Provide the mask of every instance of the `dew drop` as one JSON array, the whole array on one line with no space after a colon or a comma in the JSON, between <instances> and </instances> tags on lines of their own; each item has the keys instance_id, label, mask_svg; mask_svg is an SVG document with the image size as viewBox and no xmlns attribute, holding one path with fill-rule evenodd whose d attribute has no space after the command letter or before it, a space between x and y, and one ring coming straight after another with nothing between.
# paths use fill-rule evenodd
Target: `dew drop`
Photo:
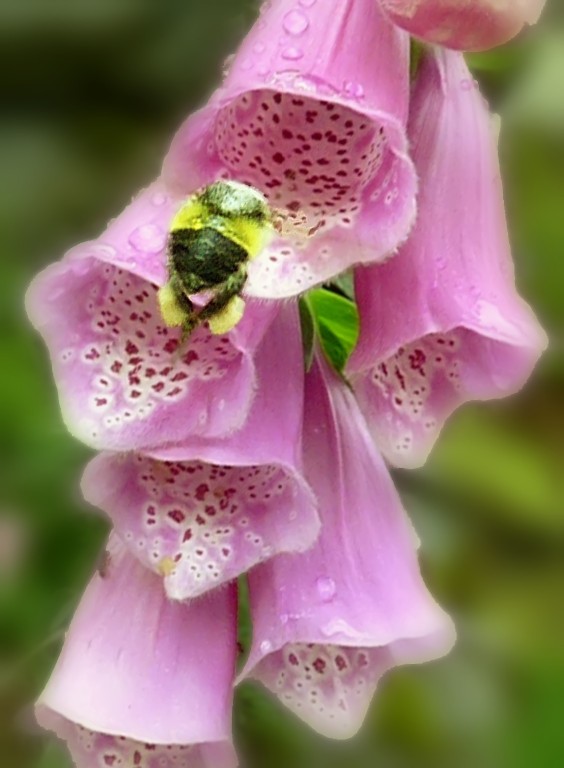
<instances>
[{"instance_id":1,"label":"dew drop","mask_svg":"<svg viewBox=\"0 0 564 768\"><path fill-rule=\"evenodd\" d=\"M336 591L336 585L333 579L326 577L321 577L317 579L316 585L318 593L321 599L325 602L329 602L335 597Z\"/></svg>"},{"instance_id":2,"label":"dew drop","mask_svg":"<svg viewBox=\"0 0 564 768\"><path fill-rule=\"evenodd\" d=\"M302 35L309 28L309 22L305 14L298 10L294 10L286 14L283 21L283 27L287 33L296 36Z\"/></svg>"},{"instance_id":3,"label":"dew drop","mask_svg":"<svg viewBox=\"0 0 564 768\"><path fill-rule=\"evenodd\" d=\"M259 42L254 45L253 50L256 54L262 54L265 50L265 46L264 44Z\"/></svg>"},{"instance_id":4,"label":"dew drop","mask_svg":"<svg viewBox=\"0 0 564 768\"><path fill-rule=\"evenodd\" d=\"M365 93L364 87L360 83L356 83L349 81L344 83L343 89L346 95L354 98L360 99L364 97Z\"/></svg>"},{"instance_id":5,"label":"dew drop","mask_svg":"<svg viewBox=\"0 0 564 768\"><path fill-rule=\"evenodd\" d=\"M296 61L302 58L304 54L302 50L298 48L294 47L288 47L282 51L281 57L285 59L292 61Z\"/></svg>"},{"instance_id":6,"label":"dew drop","mask_svg":"<svg viewBox=\"0 0 564 768\"><path fill-rule=\"evenodd\" d=\"M90 254L96 257L104 258L112 260L117 257L117 250L112 246L99 243L92 245L89 249Z\"/></svg>"},{"instance_id":7,"label":"dew drop","mask_svg":"<svg viewBox=\"0 0 564 768\"><path fill-rule=\"evenodd\" d=\"M165 204L167 200L167 196L163 193L159 192L154 194L151 201L154 206L159 207Z\"/></svg>"},{"instance_id":8,"label":"dew drop","mask_svg":"<svg viewBox=\"0 0 564 768\"><path fill-rule=\"evenodd\" d=\"M156 253L162 250L165 244L165 234L161 228L152 224L147 224L139 227L130 235L129 242L136 250L151 253Z\"/></svg>"},{"instance_id":9,"label":"dew drop","mask_svg":"<svg viewBox=\"0 0 564 768\"><path fill-rule=\"evenodd\" d=\"M222 69L222 73L224 78L228 77L232 66L235 59L235 54L229 54L225 59L223 63Z\"/></svg>"},{"instance_id":10,"label":"dew drop","mask_svg":"<svg viewBox=\"0 0 564 768\"><path fill-rule=\"evenodd\" d=\"M270 641L266 640L262 642L261 641L260 648L261 653L266 654L270 653L272 649L272 644Z\"/></svg>"}]
</instances>

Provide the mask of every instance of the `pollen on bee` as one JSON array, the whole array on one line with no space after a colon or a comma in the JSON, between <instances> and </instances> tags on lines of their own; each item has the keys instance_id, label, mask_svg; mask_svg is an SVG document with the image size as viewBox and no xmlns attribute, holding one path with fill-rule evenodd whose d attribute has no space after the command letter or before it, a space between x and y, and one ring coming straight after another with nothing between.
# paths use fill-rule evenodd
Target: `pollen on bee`
<instances>
[{"instance_id":1,"label":"pollen on bee","mask_svg":"<svg viewBox=\"0 0 564 768\"><path fill-rule=\"evenodd\" d=\"M213 335L222 335L233 329L239 323L243 316L245 308L245 302L240 296L234 296L224 310L210 319L209 326Z\"/></svg>"},{"instance_id":2,"label":"pollen on bee","mask_svg":"<svg viewBox=\"0 0 564 768\"><path fill-rule=\"evenodd\" d=\"M170 281L160 288L158 295L159 306L162 318L166 325L170 327L178 327L182 326L186 318L186 313L180 305Z\"/></svg>"}]
</instances>

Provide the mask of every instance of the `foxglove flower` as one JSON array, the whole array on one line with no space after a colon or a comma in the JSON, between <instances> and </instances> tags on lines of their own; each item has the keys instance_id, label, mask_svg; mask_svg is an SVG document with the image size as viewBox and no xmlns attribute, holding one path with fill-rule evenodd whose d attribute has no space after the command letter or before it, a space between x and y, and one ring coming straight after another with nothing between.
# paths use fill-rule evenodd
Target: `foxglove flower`
<instances>
[{"instance_id":1,"label":"foxglove flower","mask_svg":"<svg viewBox=\"0 0 564 768\"><path fill-rule=\"evenodd\" d=\"M250 266L247 295L270 299L294 295L356 264L380 260L406 238L415 214L415 172L407 153L405 127L408 105L408 36L383 18L373 0L346 0L334 8L321 2L298 10L287 0L278 0L266 8L237 55L225 83L202 111L191 117L179 133L166 161L163 177L136 198L98 240L81 245L35 279L28 296L28 312L49 345L65 420L72 433L96 449L148 451L181 442L190 435L214 438L230 434L244 424L254 393L253 351L276 311L271 304L250 304L241 323L232 332L215 338L206 327L196 330L184 355L178 353L179 331L165 326L156 302L157 288L166 282L166 242L171 222L188 195L221 178L230 178L256 186L281 213L280 233ZM354 45L342 46L342 40L355 40Z\"/></svg>"},{"instance_id":2,"label":"foxglove flower","mask_svg":"<svg viewBox=\"0 0 564 768\"><path fill-rule=\"evenodd\" d=\"M460 54L437 49L424 58L412 104L409 130L421 184L418 221L411 238L395 257L382 266L357 271L356 289L361 325L359 344L349 363L348 373L378 445L390 461L401 466L417 466L424 461L445 419L464 401L504 396L521 388L547 342L529 308L516 293L503 207L503 198L489 114Z\"/></svg>"},{"instance_id":3,"label":"foxglove flower","mask_svg":"<svg viewBox=\"0 0 564 768\"><path fill-rule=\"evenodd\" d=\"M357 263L380 261L407 236L415 215L415 174L407 153L405 129L409 95L409 36L386 20L373 0L347 0L298 4L293 0L275 0L264 5L262 15L236 54L225 82L204 109L189 119L177 136L165 165L165 181L181 198L221 177L248 183L261 191L281 214L280 234L250 266L247 294L267 298L294 296Z\"/></svg>"},{"instance_id":4,"label":"foxglove flower","mask_svg":"<svg viewBox=\"0 0 564 768\"><path fill-rule=\"evenodd\" d=\"M319 360L307 378L304 438L306 472L319 500L323 526L318 543L305 555L283 555L256 569L249 576L253 627L253 644L243 676L257 679L306 722L330 737L350 737L359 729L380 677L393 665L429 660L446 652L453 642L451 623L427 593L419 572L414 536L381 457L377 453L350 390Z\"/></svg>"},{"instance_id":5,"label":"foxglove flower","mask_svg":"<svg viewBox=\"0 0 564 768\"><path fill-rule=\"evenodd\" d=\"M281 552L302 552L314 543L320 529L315 497L303 477L301 465L301 436L303 405L303 370L301 337L296 305L283 306L256 353L258 392L244 427L232 436L222 440L193 439L152 456L103 454L92 461L85 474L83 488L85 498L109 514L117 531L134 556L150 568L165 577L166 590L170 598L181 600L193 597L236 577L253 566Z\"/></svg>"},{"instance_id":6,"label":"foxglove flower","mask_svg":"<svg viewBox=\"0 0 564 768\"><path fill-rule=\"evenodd\" d=\"M166 224L173 211L171 200L160 184L144 191L110 226L100 240L76 247L60 262L47 268L33 282L27 297L28 314L49 345L63 413L69 432L95 448L105 450L147 450L178 443L193 436L212 437L229 434L243 424L253 399L256 386L253 353L277 311L275 304L250 304L241 323L227 335L215 336L204 326L195 331L184 349L179 349L179 330L167 328L161 317L157 302L157 286L165 282L165 256Z\"/></svg>"},{"instance_id":7,"label":"foxglove flower","mask_svg":"<svg viewBox=\"0 0 564 768\"><path fill-rule=\"evenodd\" d=\"M91 582L70 627L61 657L37 708L38 721L67 742L77 768L235 768L237 761L231 742L231 705L236 653L236 595L233 587L226 588L189 605L166 601L160 580L137 563L115 538L111 543L106 567Z\"/></svg>"},{"instance_id":8,"label":"foxglove flower","mask_svg":"<svg viewBox=\"0 0 564 768\"><path fill-rule=\"evenodd\" d=\"M521 31L525 24L537 23L546 0L380 0L380 4L394 22L410 33L429 42L460 50L483 50L505 43Z\"/></svg>"}]
</instances>

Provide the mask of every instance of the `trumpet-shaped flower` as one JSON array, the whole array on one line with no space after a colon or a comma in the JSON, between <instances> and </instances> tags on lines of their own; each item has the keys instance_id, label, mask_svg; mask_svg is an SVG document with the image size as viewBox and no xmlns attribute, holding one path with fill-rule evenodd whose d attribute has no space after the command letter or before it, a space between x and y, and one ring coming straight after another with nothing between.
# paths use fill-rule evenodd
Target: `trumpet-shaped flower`
<instances>
[{"instance_id":1,"label":"trumpet-shaped flower","mask_svg":"<svg viewBox=\"0 0 564 768\"><path fill-rule=\"evenodd\" d=\"M414 535L381 457L377 453L350 390L318 361L307 379L304 436L306 473L319 499L323 527L317 544L305 555L283 555L257 568L249 577L253 627L253 645L243 675L261 681L289 708L319 731L333 737L349 737L359 729L380 677L393 665L428 660L444 653L452 643L452 628L447 617L429 596L419 573Z\"/></svg>"},{"instance_id":2,"label":"trumpet-shaped flower","mask_svg":"<svg viewBox=\"0 0 564 768\"><path fill-rule=\"evenodd\" d=\"M181 442L189 436L222 437L243 425L254 394L253 352L276 311L272 303L250 303L240 322L231 332L215 337L206 326L196 329L183 349L179 349L180 330L167 327L157 303L157 289L167 282L167 242L172 219L191 194L223 177L247 183L261 191L278 212L275 236L252 263L245 291L252 297L273 298L295 295L355 264L380 260L407 236L415 214L415 172L407 153L405 130L408 106L408 36L384 18L372 0L345 0L335 8L321 2L298 10L288 0L275 0L264 12L242 47L225 82L202 111L191 117L173 142L162 177L134 200L98 240L79 246L37 277L28 294L28 312L49 345L64 417L71 432L97 449L150 451ZM356 40L354 45L342 46L343 39Z\"/></svg>"},{"instance_id":3,"label":"trumpet-shaped flower","mask_svg":"<svg viewBox=\"0 0 564 768\"><path fill-rule=\"evenodd\" d=\"M429 42L460 50L483 50L505 43L521 31L526 24L537 23L546 0L380 0L380 4L394 22L410 33Z\"/></svg>"},{"instance_id":4,"label":"trumpet-shaped flower","mask_svg":"<svg viewBox=\"0 0 564 768\"><path fill-rule=\"evenodd\" d=\"M409 37L383 17L374 0L341 0L337 3L319 2L299 5L293 0L275 0L264 5L262 15L236 54L224 83L204 109L189 119L177 136L165 165L165 182L181 197L221 177L245 182L260 190L279 213L278 233L260 257L250 265L247 294L266 298L289 297L328 279L354 264L379 261L405 239L414 220L416 183L413 166L408 157L405 131L409 94Z\"/></svg>"},{"instance_id":5,"label":"trumpet-shaped flower","mask_svg":"<svg viewBox=\"0 0 564 768\"><path fill-rule=\"evenodd\" d=\"M503 199L490 116L460 54L436 49L423 62L412 104L409 130L421 185L418 222L409 241L388 264L357 271L356 286L361 325L359 343L348 366L350 378L376 440L389 461L401 466L417 466L424 461L445 419L464 401L504 396L521 388L547 342L530 309L516 293L503 207Z\"/></svg>"},{"instance_id":6,"label":"trumpet-shaped flower","mask_svg":"<svg viewBox=\"0 0 564 768\"><path fill-rule=\"evenodd\" d=\"M178 443L192 436L215 436L229 434L244 422L253 399L256 386L253 353L278 309L273 303L250 304L242 322L228 334L215 336L202 326L179 348L180 330L167 328L161 317L157 301L157 286L165 281L165 224L172 212L171 201L161 185L155 185L142 193L109 227L101 240L76 247L60 262L49 267L35 279L28 293L27 306L31 318L49 346L63 414L70 432L98 450L145 450Z\"/></svg>"},{"instance_id":7,"label":"trumpet-shaped flower","mask_svg":"<svg viewBox=\"0 0 564 768\"><path fill-rule=\"evenodd\" d=\"M282 308L256 353L258 391L245 426L231 437L221 440L193 439L152 457L135 454L123 455L103 454L92 461L85 474L83 488L86 499L109 514L116 530L130 550L145 565L164 576L168 597L181 600L193 597L234 578L258 563L282 552L301 552L313 544L320 530L315 498L304 479L301 467L301 433L303 406L303 374L302 349L296 305L291 304Z\"/></svg>"},{"instance_id":8,"label":"trumpet-shaped flower","mask_svg":"<svg viewBox=\"0 0 564 768\"><path fill-rule=\"evenodd\" d=\"M236 653L236 600L234 587L226 588L189 605L169 602L165 597L160 580L144 568L115 539L111 542L105 567L91 582L70 627L62 654L37 708L38 721L67 742L77 768L235 768L237 761L231 742L231 705Z\"/></svg>"}]
</instances>

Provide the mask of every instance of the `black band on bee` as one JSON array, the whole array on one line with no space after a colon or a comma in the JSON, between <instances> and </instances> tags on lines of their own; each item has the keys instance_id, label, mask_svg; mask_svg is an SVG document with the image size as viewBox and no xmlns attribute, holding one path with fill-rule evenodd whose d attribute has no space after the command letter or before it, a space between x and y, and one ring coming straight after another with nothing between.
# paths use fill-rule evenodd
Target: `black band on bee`
<instances>
[{"instance_id":1,"label":"black band on bee","mask_svg":"<svg viewBox=\"0 0 564 768\"><path fill-rule=\"evenodd\" d=\"M208 227L200 229L183 229L172 232L169 241L169 255L174 269L183 284L190 287L190 291L196 291L211 288L224 282L248 260L248 254L245 249L215 229Z\"/></svg>"}]
</instances>

